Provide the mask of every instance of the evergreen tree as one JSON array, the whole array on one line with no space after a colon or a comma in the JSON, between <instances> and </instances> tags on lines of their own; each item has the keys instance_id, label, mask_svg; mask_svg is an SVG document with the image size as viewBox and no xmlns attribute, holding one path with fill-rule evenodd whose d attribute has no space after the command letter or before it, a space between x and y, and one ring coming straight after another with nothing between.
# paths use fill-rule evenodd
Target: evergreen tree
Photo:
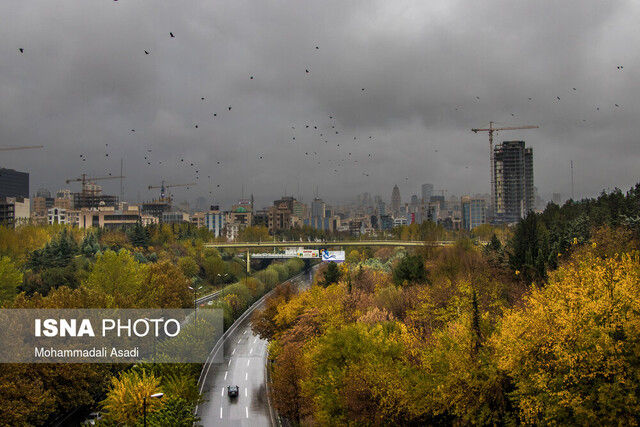
<instances>
[{"instance_id":1,"label":"evergreen tree","mask_svg":"<svg viewBox=\"0 0 640 427\"><path fill-rule=\"evenodd\" d=\"M100 250L100 246L97 238L94 233L88 233L84 238L80 247L80 251L84 256L88 257L92 257Z\"/></svg>"},{"instance_id":2,"label":"evergreen tree","mask_svg":"<svg viewBox=\"0 0 640 427\"><path fill-rule=\"evenodd\" d=\"M393 279L396 284L401 285L405 283L417 283L426 281L426 272L422 258L416 255L408 255L403 257L393 270Z\"/></svg>"},{"instance_id":3,"label":"evergreen tree","mask_svg":"<svg viewBox=\"0 0 640 427\"><path fill-rule=\"evenodd\" d=\"M147 249L149 242L149 235L147 231L140 221L138 221L133 228L130 229L128 233L128 237L131 243L136 247L141 247Z\"/></svg>"},{"instance_id":4,"label":"evergreen tree","mask_svg":"<svg viewBox=\"0 0 640 427\"><path fill-rule=\"evenodd\" d=\"M73 237L65 227L61 233L43 248L32 253L28 262L27 267L37 271L47 268L56 267L65 267L70 264L73 258L79 251L78 245Z\"/></svg>"},{"instance_id":5,"label":"evergreen tree","mask_svg":"<svg viewBox=\"0 0 640 427\"><path fill-rule=\"evenodd\" d=\"M326 287L330 285L339 281L341 274L337 264L334 262L329 262L327 269L324 274L324 279L322 283L323 286Z\"/></svg>"}]
</instances>

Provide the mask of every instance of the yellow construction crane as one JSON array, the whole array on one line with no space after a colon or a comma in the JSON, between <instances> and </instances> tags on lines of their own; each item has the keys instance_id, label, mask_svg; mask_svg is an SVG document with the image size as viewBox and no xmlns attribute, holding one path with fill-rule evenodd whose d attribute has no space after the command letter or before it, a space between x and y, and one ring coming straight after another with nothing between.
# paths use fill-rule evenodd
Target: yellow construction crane
<instances>
[{"instance_id":1,"label":"yellow construction crane","mask_svg":"<svg viewBox=\"0 0 640 427\"><path fill-rule=\"evenodd\" d=\"M37 149L44 148L44 146L40 145L36 145L34 146L16 146L0 147L0 151L11 151L20 150L33 149Z\"/></svg>"},{"instance_id":2,"label":"yellow construction crane","mask_svg":"<svg viewBox=\"0 0 640 427\"><path fill-rule=\"evenodd\" d=\"M160 186L149 185L148 188L149 190L156 189L161 189L161 199L165 199L166 195L166 189L170 188L179 187L186 187L195 186L196 184L197 183L177 184L165 184L165 181L163 180Z\"/></svg>"},{"instance_id":3,"label":"yellow construction crane","mask_svg":"<svg viewBox=\"0 0 640 427\"><path fill-rule=\"evenodd\" d=\"M536 125L510 126L512 127L500 127L498 128L494 127L494 122L489 122L489 128L475 128L471 129L474 133L483 132L488 132L489 138L489 146L491 181L491 201L490 205L492 209L492 213L495 214L495 172L493 162L494 164L493 136L494 132L509 130L514 130L535 129L540 127Z\"/></svg>"}]
</instances>

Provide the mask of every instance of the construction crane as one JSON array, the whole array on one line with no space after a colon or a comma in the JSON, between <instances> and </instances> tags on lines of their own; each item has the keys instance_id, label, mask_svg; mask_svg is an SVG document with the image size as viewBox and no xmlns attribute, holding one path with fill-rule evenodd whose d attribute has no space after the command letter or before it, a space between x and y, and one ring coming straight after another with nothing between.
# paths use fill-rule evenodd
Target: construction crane
<instances>
[{"instance_id":1,"label":"construction crane","mask_svg":"<svg viewBox=\"0 0 640 427\"><path fill-rule=\"evenodd\" d=\"M16 146L0 147L0 151L11 151L20 150L33 149L37 149L44 148L44 146L40 145L36 145L34 146Z\"/></svg>"},{"instance_id":2,"label":"construction crane","mask_svg":"<svg viewBox=\"0 0 640 427\"><path fill-rule=\"evenodd\" d=\"M77 178L72 178L65 180L66 184L68 184L72 182L82 182L82 186L83 192L86 188L87 183L88 183L100 180L118 179L125 178L123 175L117 176L95 177L88 177L83 173L81 177Z\"/></svg>"},{"instance_id":3,"label":"construction crane","mask_svg":"<svg viewBox=\"0 0 640 427\"><path fill-rule=\"evenodd\" d=\"M195 186L196 184L197 183L177 184L165 184L165 183L164 179L161 184L162 185L157 186L149 185L148 188L150 190L159 188L161 191L161 199L165 199L166 197L166 189L170 188L181 187L186 187Z\"/></svg>"},{"instance_id":4,"label":"construction crane","mask_svg":"<svg viewBox=\"0 0 640 427\"><path fill-rule=\"evenodd\" d=\"M495 122L489 122L489 128L475 128L471 129L474 133L483 132L488 132L489 138L489 152L490 162L491 184L491 204L492 214L496 215L495 214L495 180L494 159L493 140L493 136L494 132L501 131L510 130L514 130L535 129L540 127L536 125L527 125L519 126L503 127L497 128L493 126Z\"/></svg>"}]
</instances>

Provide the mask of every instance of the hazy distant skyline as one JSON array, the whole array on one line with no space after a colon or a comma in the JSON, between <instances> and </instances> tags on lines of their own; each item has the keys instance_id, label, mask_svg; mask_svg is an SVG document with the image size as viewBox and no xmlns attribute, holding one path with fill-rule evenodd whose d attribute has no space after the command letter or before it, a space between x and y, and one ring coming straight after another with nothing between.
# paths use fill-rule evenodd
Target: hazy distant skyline
<instances>
[{"instance_id":1,"label":"hazy distant skyline","mask_svg":"<svg viewBox=\"0 0 640 427\"><path fill-rule=\"evenodd\" d=\"M253 2L59 1L0 2L0 145L44 145L46 149L0 153L0 165L31 173L31 194L39 188L79 190L79 184L65 185L64 179L87 175L118 175L121 157L125 159L125 199L157 197L159 192L146 190L149 184L199 182L195 188L174 190L175 199L194 201L199 195L225 206L239 198L244 184L245 196L254 193L257 206L267 205L284 194L297 194L299 184L305 201L313 199L317 185L320 197L328 201L348 200L365 191L388 200L396 183L405 201L427 182L454 195L489 193L488 135L471 133L470 128L486 126L490 120L505 125L539 125L541 129L500 133L495 140L523 139L534 151L534 183L541 193L570 195L570 160L574 160L576 197L591 196L616 186L626 190L638 181L640 99L638 95L640 58L635 47L640 41L640 4L632 1L454 1ZM119 194L119 180L100 182L108 193Z\"/></svg>"}]
</instances>

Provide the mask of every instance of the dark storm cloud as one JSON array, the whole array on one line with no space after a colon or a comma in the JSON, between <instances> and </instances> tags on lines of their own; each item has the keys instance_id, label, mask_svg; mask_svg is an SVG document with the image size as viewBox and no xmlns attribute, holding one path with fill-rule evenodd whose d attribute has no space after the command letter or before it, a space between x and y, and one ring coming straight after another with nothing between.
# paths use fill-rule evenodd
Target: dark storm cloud
<instances>
[{"instance_id":1,"label":"dark storm cloud","mask_svg":"<svg viewBox=\"0 0 640 427\"><path fill-rule=\"evenodd\" d=\"M569 161L574 159L578 194L591 195L603 188L627 187L638 181L638 72L639 6L633 2L571 1L412 1L235 2L79 1L63 2L32 1L0 3L0 129L0 145L46 145L46 150L2 153L0 164L32 172L32 192L43 185L53 191L65 187L64 179L85 173L99 175L119 172L120 158L125 161L127 199L152 198L146 186L163 180L180 183L197 180L199 186L174 192L179 199L201 196L226 204L253 191L261 203L298 190L308 201L316 185L323 197L336 201L366 191L388 198L394 182L399 184L404 198L419 191L419 185L427 181L451 194L489 192L487 134L473 134L468 130L494 121L505 125L538 124L540 129L499 134L498 139L525 139L534 149L536 185L542 193L569 192ZM117 192L118 182L104 181L106 191Z\"/></svg>"}]
</instances>

